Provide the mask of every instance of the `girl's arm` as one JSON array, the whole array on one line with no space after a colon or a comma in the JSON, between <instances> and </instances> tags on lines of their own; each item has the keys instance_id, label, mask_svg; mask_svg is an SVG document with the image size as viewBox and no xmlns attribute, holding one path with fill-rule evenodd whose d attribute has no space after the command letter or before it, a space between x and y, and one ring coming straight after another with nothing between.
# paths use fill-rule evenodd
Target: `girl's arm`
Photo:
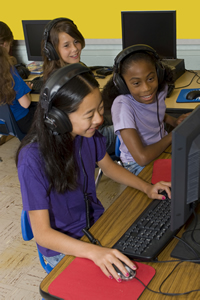
<instances>
[{"instance_id":1,"label":"girl's arm","mask_svg":"<svg viewBox=\"0 0 200 300\"><path fill-rule=\"evenodd\" d=\"M23 96L19 99L18 100L21 106L25 108L28 108L29 107L31 103L31 99L29 94L27 94Z\"/></svg>"},{"instance_id":2,"label":"girl's arm","mask_svg":"<svg viewBox=\"0 0 200 300\"><path fill-rule=\"evenodd\" d=\"M125 268L120 261L120 260L126 263L131 269L136 269L136 267L130 259L124 255L116 249L111 249L102 247L73 238L65 234L52 229L50 225L49 214L48 210L35 210L33 211L29 211L29 215L32 229L34 237L37 243L42 246L49 249L62 253L66 255L72 255L78 257L86 258L91 260L98 266L99 266L107 277L113 276L117 280L119 280L119 277L112 264L114 264L122 271L125 276L127 276L127 272Z\"/></svg>"},{"instance_id":3,"label":"girl's arm","mask_svg":"<svg viewBox=\"0 0 200 300\"><path fill-rule=\"evenodd\" d=\"M106 152L106 154L102 160L97 163L98 165L106 176L119 183L132 187L141 191L147 194L149 198L156 199L164 200L163 195L157 193L161 190L165 190L170 198L171 198L171 193L170 189L171 183L169 182L160 182L153 185L150 184L141 179L137 176L133 174L118 164L112 161L112 160L108 154Z\"/></svg>"},{"instance_id":4,"label":"girl's arm","mask_svg":"<svg viewBox=\"0 0 200 300\"><path fill-rule=\"evenodd\" d=\"M174 127L175 127L181 123L190 113L191 112L184 114L183 114L177 118L171 116L167 114L165 114L164 122Z\"/></svg>"},{"instance_id":5,"label":"girl's arm","mask_svg":"<svg viewBox=\"0 0 200 300\"><path fill-rule=\"evenodd\" d=\"M144 166L151 162L151 161L155 159L171 144L172 138L172 134L170 133L166 136L164 136L161 140L156 143L150 145L144 146L136 130L132 128L128 128L126 129L120 130L120 133L123 140L130 153L134 159L140 166Z\"/></svg>"},{"instance_id":6,"label":"girl's arm","mask_svg":"<svg viewBox=\"0 0 200 300\"><path fill-rule=\"evenodd\" d=\"M30 93L28 93L26 94L19 99L18 100L21 106L25 108L28 108L30 106L31 102L31 97ZM26 82L26 84L30 87L28 88L32 88L33 84L30 82Z\"/></svg>"}]
</instances>

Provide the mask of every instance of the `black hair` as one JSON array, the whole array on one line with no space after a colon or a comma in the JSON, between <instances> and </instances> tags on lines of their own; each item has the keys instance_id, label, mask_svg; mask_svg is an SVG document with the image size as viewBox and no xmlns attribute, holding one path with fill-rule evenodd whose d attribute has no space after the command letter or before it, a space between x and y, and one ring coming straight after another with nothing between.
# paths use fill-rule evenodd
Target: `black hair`
<instances>
[{"instance_id":1,"label":"black hair","mask_svg":"<svg viewBox=\"0 0 200 300\"><path fill-rule=\"evenodd\" d=\"M146 52L136 52L124 58L120 63L120 74L123 80L123 74L125 74L128 69L129 69L132 62L137 62L142 60L148 62L152 63L156 68L156 64L157 60L155 56L152 53L144 51ZM113 77L111 77L111 78L104 87L102 91L102 97L104 102L104 106L105 112L107 109L107 111L111 109L112 104L115 98L120 95L120 93L113 81ZM166 84L170 84L174 83L174 76L172 70L166 64L165 66L165 72L163 81L158 85L158 92L162 90Z\"/></svg>"},{"instance_id":2,"label":"black hair","mask_svg":"<svg viewBox=\"0 0 200 300\"><path fill-rule=\"evenodd\" d=\"M29 132L22 141L18 149L16 157L16 166L18 162L20 150L24 147L34 142L38 143L40 153L44 162L44 170L49 181L49 186L48 195L52 189L55 189L59 193L63 193L69 190L75 190L77 186L77 180L78 170L74 155L74 142L71 133L67 133L58 135L53 135L44 122L44 110L39 101L33 122ZM99 85L95 78L89 73L84 73L73 78L62 87L57 93L52 103L53 106L63 111L67 114L76 111L83 100L92 90L99 87Z\"/></svg>"}]
</instances>

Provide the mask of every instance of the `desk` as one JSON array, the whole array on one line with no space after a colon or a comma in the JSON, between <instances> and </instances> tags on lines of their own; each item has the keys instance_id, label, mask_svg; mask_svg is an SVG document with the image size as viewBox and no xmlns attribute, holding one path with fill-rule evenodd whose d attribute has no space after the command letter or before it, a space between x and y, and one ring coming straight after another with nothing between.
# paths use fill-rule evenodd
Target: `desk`
<instances>
[{"instance_id":1,"label":"desk","mask_svg":"<svg viewBox=\"0 0 200 300\"><path fill-rule=\"evenodd\" d=\"M166 105L167 109L167 113L172 113L182 111L183 114L184 112L184 110L192 110L200 103L176 103L179 93L180 92L182 88L177 88L180 87L188 85L194 76L194 73L192 73L187 71L177 79L175 83L175 88L172 93L170 97L165 100ZM195 88L200 88L200 84L199 84L196 82L197 78L196 76L193 81L189 86L185 87L186 89ZM200 71L194 71L197 72L200 77Z\"/></svg>"},{"instance_id":2,"label":"desk","mask_svg":"<svg viewBox=\"0 0 200 300\"><path fill-rule=\"evenodd\" d=\"M194 109L199 103L176 103L177 98L182 88L178 89L174 89L170 97L165 100L166 105L167 109L167 113L172 113L172 114L176 113L180 114L181 113L185 113L186 111L190 111ZM192 79L194 75L193 73L186 71L183 75L178 78L175 83L175 88L180 87L188 85ZM97 78L98 81L100 85L101 90L111 77L113 75L107 75L105 79L101 79ZM200 84L196 83L197 77L195 77L192 83L187 87L185 88L200 88ZM31 94L32 100L33 101L38 101L39 99L39 95L37 94ZM197 72L200 77L200 71L194 71ZM32 74L30 79L34 79ZM95 71L94 74L96 74ZM36 76L35 74L34 77Z\"/></svg>"},{"instance_id":3,"label":"desk","mask_svg":"<svg viewBox=\"0 0 200 300\"><path fill-rule=\"evenodd\" d=\"M149 203L150 199L148 199L147 195L139 191L129 187L127 187L124 191L100 218L91 228L92 234L98 239L99 239L103 246L112 247L128 228L132 223L141 213ZM199 280L200 274L200 265L191 263L183 263L174 273L170 278L169 283L164 285L164 291L168 293L176 292L177 293L184 292L186 288L189 290L200 288ZM40 286L40 291L43 298L48 299L56 299L48 296L48 287L53 280L73 261L74 257L72 256L65 256L55 268L45 277ZM176 264L174 263L147 263L156 269L156 274L148 287L154 290L158 291L160 285ZM158 261L173 260L169 255L177 243L175 239L170 242L170 243L158 257ZM146 300L158 300L169 299L168 296L158 295L147 290L145 290L139 299ZM141 171L140 177L149 182L151 182L151 178L153 166L153 161ZM200 299L200 291L199 293L195 293L185 296L179 296L178 299ZM170 158L170 154L164 153L158 158ZM180 237L184 229L183 227L179 233ZM171 146L165 151L170 152L171 150ZM85 236L81 240L88 241ZM177 297L169 297L173 300L177 299Z\"/></svg>"}]
</instances>

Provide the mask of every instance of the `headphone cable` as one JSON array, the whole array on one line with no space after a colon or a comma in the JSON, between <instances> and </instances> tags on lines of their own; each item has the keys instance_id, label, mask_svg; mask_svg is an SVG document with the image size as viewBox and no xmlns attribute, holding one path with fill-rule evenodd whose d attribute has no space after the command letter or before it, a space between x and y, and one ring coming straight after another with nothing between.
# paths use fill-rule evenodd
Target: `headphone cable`
<instances>
[{"instance_id":1,"label":"headphone cable","mask_svg":"<svg viewBox=\"0 0 200 300\"><path fill-rule=\"evenodd\" d=\"M95 244L99 244L97 245L102 246L99 240L95 239L94 237L89 230L91 226L90 221L90 210L89 195L87 192L86 181L86 174L83 162L81 153L83 138L83 136L81 136L80 146L79 151L79 155L82 167L84 177L83 188L83 192L86 209L86 227L82 230L85 235L87 236L91 243Z\"/></svg>"}]
</instances>

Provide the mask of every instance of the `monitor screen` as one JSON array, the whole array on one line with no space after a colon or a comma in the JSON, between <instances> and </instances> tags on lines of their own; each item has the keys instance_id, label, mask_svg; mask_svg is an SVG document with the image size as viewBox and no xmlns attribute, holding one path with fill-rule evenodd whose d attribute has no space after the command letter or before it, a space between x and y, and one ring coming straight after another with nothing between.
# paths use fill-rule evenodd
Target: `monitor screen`
<instances>
[{"instance_id":1,"label":"monitor screen","mask_svg":"<svg viewBox=\"0 0 200 300\"><path fill-rule=\"evenodd\" d=\"M122 31L122 43L123 49L135 44L145 44L150 46L155 49L161 58L162 59L176 59L176 11L121 11Z\"/></svg>"},{"instance_id":2,"label":"monitor screen","mask_svg":"<svg viewBox=\"0 0 200 300\"><path fill-rule=\"evenodd\" d=\"M31 61L43 61L42 55L41 52L41 44L43 36L44 29L47 23L51 21L47 20L22 20L25 42L27 52L28 60Z\"/></svg>"},{"instance_id":3,"label":"monitor screen","mask_svg":"<svg viewBox=\"0 0 200 300\"><path fill-rule=\"evenodd\" d=\"M172 156L171 185L172 183L171 192L172 192L171 199L171 231L178 229L183 226L192 214L194 209L200 198L200 105L198 105L189 116L172 131Z\"/></svg>"}]
</instances>

